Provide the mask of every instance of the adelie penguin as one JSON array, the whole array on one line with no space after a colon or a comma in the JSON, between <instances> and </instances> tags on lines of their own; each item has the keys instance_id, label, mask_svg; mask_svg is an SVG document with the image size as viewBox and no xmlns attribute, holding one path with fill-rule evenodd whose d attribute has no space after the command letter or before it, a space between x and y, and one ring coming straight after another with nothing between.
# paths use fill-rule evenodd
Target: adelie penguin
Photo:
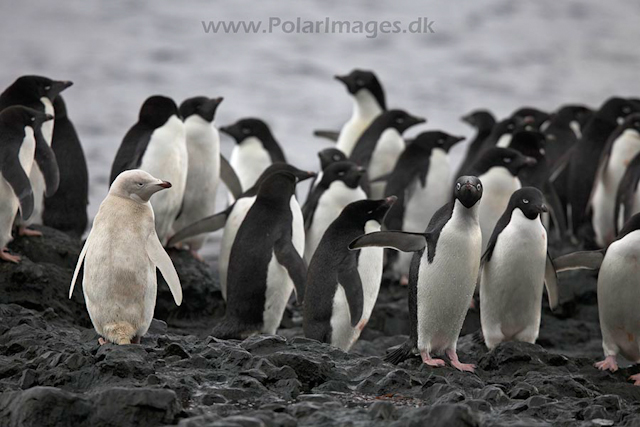
<instances>
[{"instance_id":1,"label":"adelie penguin","mask_svg":"<svg viewBox=\"0 0 640 427\"><path fill-rule=\"evenodd\" d=\"M621 355L626 359L634 363L640 363L640 311L637 307L640 303L640 277L638 273L640 266L640 214L633 215L622 229L613 243L603 250L578 252L559 257L554 262L558 273L565 271L579 269L599 270L597 282L597 291L598 309L605 359L595 364L598 369L614 372L618 370L617 356ZM640 373L628 377L636 386L640 386Z\"/></svg>"},{"instance_id":2,"label":"adelie penguin","mask_svg":"<svg viewBox=\"0 0 640 427\"><path fill-rule=\"evenodd\" d=\"M306 337L328 343L347 352L357 340L368 321L376 302L382 278L383 262L383 248L364 248L358 251L349 251L348 246L354 239L363 234L379 231L385 215L397 198L389 197L382 200L362 200L349 204L331 224L326 231L309 265L305 293L303 329Z\"/></svg>"},{"instance_id":3,"label":"adelie penguin","mask_svg":"<svg viewBox=\"0 0 640 427\"><path fill-rule=\"evenodd\" d=\"M307 196L307 200L311 194L316 186L322 179L323 171L330 165L337 162L347 160L346 155L340 150L336 148L328 148L322 150L318 153L318 157L320 161L320 170L312 181L310 185L309 191Z\"/></svg>"},{"instance_id":4,"label":"adelie penguin","mask_svg":"<svg viewBox=\"0 0 640 427\"><path fill-rule=\"evenodd\" d=\"M522 107L512 113L511 118L513 118L532 127L532 129L538 130L542 130L548 123L552 116L548 113L532 107Z\"/></svg>"},{"instance_id":5,"label":"adelie penguin","mask_svg":"<svg viewBox=\"0 0 640 427\"><path fill-rule=\"evenodd\" d=\"M354 69L349 75L336 75L335 79L343 83L352 98L353 104L353 110L351 118L344 125L339 133L327 131L315 131L316 136L323 136L337 141L336 147L348 156L350 155L356 143L365 130L366 130L376 117L386 110L386 103L384 91L381 84L376 76L373 72L365 70Z\"/></svg>"},{"instance_id":6,"label":"adelie penguin","mask_svg":"<svg viewBox=\"0 0 640 427\"><path fill-rule=\"evenodd\" d=\"M477 158L483 148L485 148L484 142L490 135L493 129L496 124L496 120L492 113L486 110L475 110L460 119L477 130L474 138L469 144L465 155L458 168L458 170L455 176L458 177L466 174L470 166Z\"/></svg>"},{"instance_id":7,"label":"adelie penguin","mask_svg":"<svg viewBox=\"0 0 640 427\"><path fill-rule=\"evenodd\" d=\"M616 223L620 219L615 217L617 193L628 166L636 155L640 152L640 113L635 113L628 116L622 124L611 135L601 156L589 204L593 229L595 233L595 242L600 247L605 247L615 239Z\"/></svg>"},{"instance_id":8,"label":"adelie penguin","mask_svg":"<svg viewBox=\"0 0 640 427\"><path fill-rule=\"evenodd\" d=\"M54 195L58 188L60 177L57 161L51 147L54 124L54 121L46 121L40 131L42 137L36 136L36 163L30 172L29 177L34 194L34 211L27 221L23 222L21 218L17 217L17 223L19 227L19 234L30 236L40 236L40 232L25 228L32 224L42 224L42 216L44 197ZM53 101L61 92L73 84L69 81L55 81L45 77L29 75L20 77L0 95L0 111L9 106L16 105L22 105L53 116L54 112ZM50 166L42 169L45 162Z\"/></svg>"},{"instance_id":9,"label":"adelie penguin","mask_svg":"<svg viewBox=\"0 0 640 427\"><path fill-rule=\"evenodd\" d=\"M405 142L402 135L407 129L418 124L425 123L426 119L413 116L402 110L390 110L379 115L365 131L358 140L349 158L353 162L367 169L368 178L371 183L370 188L370 196L374 199L381 199L384 194L385 182L372 182L378 178L389 174L393 169L400 155L405 150Z\"/></svg>"},{"instance_id":10,"label":"adelie penguin","mask_svg":"<svg viewBox=\"0 0 640 427\"><path fill-rule=\"evenodd\" d=\"M302 209L305 227L305 245L304 258L306 262L310 262L315 251L329 225L337 218L345 207L355 201L366 199L366 193L360 186L361 180L366 171L351 161L341 161L329 165L323 174L322 178L307 200Z\"/></svg>"},{"instance_id":11,"label":"adelie penguin","mask_svg":"<svg viewBox=\"0 0 640 427\"><path fill-rule=\"evenodd\" d=\"M277 163L286 163L285 155L268 126L264 121L254 118L245 118L229 126L221 127L220 131L232 137L236 142L230 158L230 163L241 183L242 191L246 191L254 185L262 173L271 165Z\"/></svg>"},{"instance_id":12,"label":"adelie penguin","mask_svg":"<svg viewBox=\"0 0 640 427\"><path fill-rule=\"evenodd\" d=\"M33 214L34 206L34 193L28 176L32 168L36 151L36 135L42 135L40 129L43 123L54 119L50 115L22 106L6 107L0 114L0 260L18 263L21 257L8 253L6 246L12 239L11 232L16 215L19 209L22 220L27 220Z\"/></svg>"},{"instance_id":13,"label":"adelie penguin","mask_svg":"<svg viewBox=\"0 0 640 427\"><path fill-rule=\"evenodd\" d=\"M141 108L138 121L126 134L117 153L112 166L110 183L112 183L121 172L131 169L140 169L149 173L153 176L162 176L173 184L171 191L162 192L156 195L151 201L155 217L156 229L159 239L164 245L173 232L172 228L181 208L185 191L188 171L188 154L186 142L185 126L181 119L177 106L172 99L157 95L149 98L144 102Z\"/></svg>"},{"instance_id":14,"label":"adelie penguin","mask_svg":"<svg viewBox=\"0 0 640 427\"><path fill-rule=\"evenodd\" d=\"M458 338L475 289L479 269L482 243L478 214L484 187L477 177L464 176L457 179L454 189L454 200L443 206L432 218L425 233L410 233L395 231L383 231L363 235L350 244L351 249L370 247L384 247L409 252L416 252L412 261L409 283L409 300L410 332L408 340L388 355L385 360L397 364L408 358L417 350L425 364L436 367L445 365L445 361L432 357L438 353L445 353L453 367L462 371L474 371L475 365L460 363L456 351Z\"/></svg>"},{"instance_id":15,"label":"adelie penguin","mask_svg":"<svg viewBox=\"0 0 640 427\"><path fill-rule=\"evenodd\" d=\"M393 205L385 221L386 228L390 230L399 230L411 232L420 232L425 230L431 218L437 209L449 201L451 197L451 174L449 156L449 150L465 138L447 134L441 131L428 131L420 134L410 143L401 155L387 180L385 191L386 196L396 195L399 201ZM388 255L395 271L403 276L406 285L411 258L411 254L399 253L397 257Z\"/></svg>"},{"instance_id":16,"label":"adelie penguin","mask_svg":"<svg viewBox=\"0 0 640 427\"><path fill-rule=\"evenodd\" d=\"M246 218L248 212L256 201L257 193L260 186L271 174L278 172L287 172L293 174L299 182L314 177L314 173L300 170L293 166L285 163L276 163L265 170L254 186L239 196L227 209L214 215L206 217L180 230L170 239L168 246L172 246L184 240L207 233L214 232L222 228L223 232L218 260L218 267L221 291L223 299L227 300L227 276L232 248L239 229ZM294 223L297 226L303 227L302 212L299 204L294 194L291 199L291 216L300 220Z\"/></svg>"},{"instance_id":17,"label":"adelie penguin","mask_svg":"<svg viewBox=\"0 0 640 427\"><path fill-rule=\"evenodd\" d=\"M547 211L542 194L537 188L525 187L514 192L505 211L498 221L489 240L488 246L482 258L480 280L480 308L482 330L485 342L489 349L495 348L499 343L507 341L520 341L535 343L538 336L541 317L541 303L544 285L546 284L550 307L554 309L558 302L558 293L555 269L547 251L547 232L541 221L541 214Z\"/></svg>"},{"instance_id":18,"label":"adelie penguin","mask_svg":"<svg viewBox=\"0 0 640 427\"><path fill-rule=\"evenodd\" d=\"M53 102L55 113L53 135L51 147L56 157L60 174L60 184L55 194L44 199L44 207L42 218L44 225L57 229L75 237L81 237L85 231L88 223L87 207L89 202L89 179L87 165L82 147L74 126L68 116L66 106L62 96L58 95Z\"/></svg>"},{"instance_id":19,"label":"adelie penguin","mask_svg":"<svg viewBox=\"0 0 640 427\"><path fill-rule=\"evenodd\" d=\"M301 217L292 214L291 205L295 197L296 176L290 172L279 171L268 176L260 186L255 200L239 229L231 251L227 281L227 306L224 319L210 332L212 336L225 339L240 339L258 333L274 334L281 323L283 313L294 287L299 304L303 301L306 275L306 267L302 257L304 246L304 231Z\"/></svg>"}]
</instances>

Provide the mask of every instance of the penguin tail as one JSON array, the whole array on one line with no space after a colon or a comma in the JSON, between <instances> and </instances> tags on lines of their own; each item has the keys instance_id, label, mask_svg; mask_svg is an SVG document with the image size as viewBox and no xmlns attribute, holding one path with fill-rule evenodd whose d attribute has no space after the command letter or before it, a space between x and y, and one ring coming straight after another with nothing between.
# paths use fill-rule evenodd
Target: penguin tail
<instances>
[{"instance_id":1,"label":"penguin tail","mask_svg":"<svg viewBox=\"0 0 640 427\"><path fill-rule=\"evenodd\" d=\"M482 329L478 329L478 330L471 334L471 341L475 344L481 345L485 346L485 341Z\"/></svg>"},{"instance_id":2,"label":"penguin tail","mask_svg":"<svg viewBox=\"0 0 640 427\"><path fill-rule=\"evenodd\" d=\"M131 344L132 340L136 334L136 329L130 323L126 322L115 322L103 326L103 334L102 334L107 341L118 345Z\"/></svg>"},{"instance_id":3,"label":"penguin tail","mask_svg":"<svg viewBox=\"0 0 640 427\"><path fill-rule=\"evenodd\" d=\"M389 363L396 364L396 365L402 362L412 356L414 346L411 340L407 340L407 341L398 347L391 349L390 350L385 357L384 360Z\"/></svg>"}]
</instances>

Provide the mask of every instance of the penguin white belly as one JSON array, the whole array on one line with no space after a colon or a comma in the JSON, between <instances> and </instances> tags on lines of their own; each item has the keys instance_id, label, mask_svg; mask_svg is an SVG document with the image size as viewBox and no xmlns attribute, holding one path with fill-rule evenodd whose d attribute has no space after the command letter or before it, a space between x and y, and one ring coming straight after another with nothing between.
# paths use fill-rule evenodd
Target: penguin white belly
<instances>
[{"instance_id":1,"label":"penguin white belly","mask_svg":"<svg viewBox=\"0 0 640 427\"><path fill-rule=\"evenodd\" d=\"M164 245L172 232L174 222L181 208L185 190L188 171L188 156L184 124L176 116L172 116L166 124L154 131L144 154L140 168L154 176L170 182L173 186L170 190L161 192L154 196L151 201L155 216L156 230L160 241Z\"/></svg>"},{"instance_id":2,"label":"penguin white belly","mask_svg":"<svg viewBox=\"0 0 640 427\"><path fill-rule=\"evenodd\" d=\"M231 153L230 163L238 176L243 191L250 189L256 182L264 170L268 168L272 163L269 153L263 146L260 140L255 137L250 137L245 139L242 143L236 145Z\"/></svg>"},{"instance_id":3,"label":"penguin white belly","mask_svg":"<svg viewBox=\"0 0 640 427\"><path fill-rule=\"evenodd\" d=\"M614 222L616 194L620 183L629 163L640 150L640 135L636 130L629 129L625 131L614 141L606 169L602 171L596 182L592 201L591 205L593 213L592 218L592 224L595 232L596 242L600 247L605 247L615 239L615 233Z\"/></svg>"},{"instance_id":4,"label":"penguin white belly","mask_svg":"<svg viewBox=\"0 0 640 427\"><path fill-rule=\"evenodd\" d=\"M640 362L640 311L637 306L640 302L640 231L634 231L623 238L611 244L608 249L600 270L598 278L598 308L603 339L603 347L606 356L620 354L628 360L636 363Z\"/></svg>"},{"instance_id":5,"label":"penguin white belly","mask_svg":"<svg viewBox=\"0 0 640 427\"><path fill-rule=\"evenodd\" d=\"M372 154L368 169L368 175L370 180L374 180L379 177L391 173L399 157L405 148L405 141L395 128L388 128L381 134ZM384 197L384 193L386 182L370 183L371 199L380 199Z\"/></svg>"},{"instance_id":6,"label":"penguin white belly","mask_svg":"<svg viewBox=\"0 0 640 427\"><path fill-rule=\"evenodd\" d=\"M527 219L520 209L514 209L509 223L500 234L490 260L483 268L480 287L481 321L485 341L490 349L504 341L516 340L534 343L538 336L541 314L541 308L547 252L547 233L539 218L534 220Z\"/></svg>"},{"instance_id":7,"label":"penguin white belly","mask_svg":"<svg viewBox=\"0 0 640 427\"><path fill-rule=\"evenodd\" d=\"M498 140L496 144L499 147L507 148L510 146L512 139L512 134L508 133L504 133Z\"/></svg>"},{"instance_id":8,"label":"penguin white belly","mask_svg":"<svg viewBox=\"0 0 640 427\"><path fill-rule=\"evenodd\" d=\"M510 198L513 193L521 188L520 180L512 175L505 167L493 167L487 172L479 177L483 185L483 196L479 208L480 225L482 233L482 251L485 249L498 220L507 207Z\"/></svg>"},{"instance_id":9,"label":"penguin white belly","mask_svg":"<svg viewBox=\"0 0 640 427\"><path fill-rule=\"evenodd\" d=\"M263 313L263 322L262 333L271 334L275 334L281 322L283 314L294 287L294 285L287 271L277 260L275 253L274 252L268 265L265 300L265 305Z\"/></svg>"},{"instance_id":10,"label":"penguin white belly","mask_svg":"<svg viewBox=\"0 0 640 427\"><path fill-rule=\"evenodd\" d=\"M352 188L348 187L341 181L335 181L330 184L328 189L320 196L311 224L307 232L304 253L304 259L308 265L326 230L329 226L340 214L345 206L353 202L366 199L366 195L360 187Z\"/></svg>"},{"instance_id":11,"label":"penguin white belly","mask_svg":"<svg viewBox=\"0 0 640 427\"><path fill-rule=\"evenodd\" d=\"M292 195L290 202L290 207L292 215L292 242L294 247L297 251L302 258L304 254L305 244L305 239L304 220L301 208L299 204L295 195Z\"/></svg>"},{"instance_id":12,"label":"penguin white belly","mask_svg":"<svg viewBox=\"0 0 640 427\"><path fill-rule=\"evenodd\" d=\"M426 248L420 262L417 286L417 346L420 351L440 352L450 349L455 350L459 334L471 301L475 287L479 268L482 237L477 223L472 217L458 213L464 208L458 204L451 219L443 228L439 237L433 262L429 263Z\"/></svg>"},{"instance_id":13,"label":"penguin white belly","mask_svg":"<svg viewBox=\"0 0 640 427\"><path fill-rule=\"evenodd\" d=\"M354 107L352 116L348 122L342 128L337 141L336 147L349 157L359 139L372 122L382 111L375 98L368 89L364 89L357 92L354 98Z\"/></svg>"},{"instance_id":14,"label":"penguin white belly","mask_svg":"<svg viewBox=\"0 0 640 427\"><path fill-rule=\"evenodd\" d=\"M220 175L220 156L218 131L208 122L195 114L188 118L185 124L188 155L188 172L181 213L174 226L176 231L188 226L201 219L215 213L215 204ZM184 242L193 250L200 250L206 239L206 235L192 237Z\"/></svg>"},{"instance_id":15,"label":"penguin white belly","mask_svg":"<svg viewBox=\"0 0 640 427\"><path fill-rule=\"evenodd\" d=\"M354 329L351 325L351 315L343 286L339 282L334 297L330 322L331 328L331 345L346 351L348 351L357 337L354 340Z\"/></svg>"},{"instance_id":16,"label":"penguin white belly","mask_svg":"<svg viewBox=\"0 0 640 427\"><path fill-rule=\"evenodd\" d=\"M229 216L226 221L220 247L220 252L218 260L218 264L221 292L224 300L226 301L227 293L227 277L231 250L239 229L248 212L256 200L256 196L251 197L244 197L237 200Z\"/></svg>"}]
</instances>

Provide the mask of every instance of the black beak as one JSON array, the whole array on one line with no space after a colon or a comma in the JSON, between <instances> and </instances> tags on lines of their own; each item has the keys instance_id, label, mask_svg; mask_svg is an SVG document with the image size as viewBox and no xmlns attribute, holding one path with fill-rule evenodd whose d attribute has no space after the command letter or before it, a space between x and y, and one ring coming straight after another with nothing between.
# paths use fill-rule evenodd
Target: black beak
<instances>
[{"instance_id":1,"label":"black beak","mask_svg":"<svg viewBox=\"0 0 640 427\"><path fill-rule=\"evenodd\" d=\"M467 115L468 116L462 116L460 120L472 126L474 126L474 124L473 120L471 116Z\"/></svg>"},{"instance_id":2,"label":"black beak","mask_svg":"<svg viewBox=\"0 0 640 427\"><path fill-rule=\"evenodd\" d=\"M74 84L70 81L53 81L50 88L47 93L47 97L52 101L63 91Z\"/></svg>"},{"instance_id":3,"label":"black beak","mask_svg":"<svg viewBox=\"0 0 640 427\"><path fill-rule=\"evenodd\" d=\"M162 181L161 183L157 184L159 186L166 189L172 187L172 184L170 182L166 181Z\"/></svg>"},{"instance_id":4,"label":"black beak","mask_svg":"<svg viewBox=\"0 0 640 427\"><path fill-rule=\"evenodd\" d=\"M414 124L419 124L428 122L426 118L412 116L414 117L412 117Z\"/></svg>"},{"instance_id":5,"label":"black beak","mask_svg":"<svg viewBox=\"0 0 640 427\"><path fill-rule=\"evenodd\" d=\"M540 205L540 211L541 213L545 213L548 212L548 209L546 205L545 204L541 204L543 205Z\"/></svg>"},{"instance_id":6,"label":"black beak","mask_svg":"<svg viewBox=\"0 0 640 427\"><path fill-rule=\"evenodd\" d=\"M356 85L354 80L349 76L335 75L334 78L339 81L343 83L347 88L350 93L354 94L358 91L358 87Z\"/></svg>"}]
</instances>

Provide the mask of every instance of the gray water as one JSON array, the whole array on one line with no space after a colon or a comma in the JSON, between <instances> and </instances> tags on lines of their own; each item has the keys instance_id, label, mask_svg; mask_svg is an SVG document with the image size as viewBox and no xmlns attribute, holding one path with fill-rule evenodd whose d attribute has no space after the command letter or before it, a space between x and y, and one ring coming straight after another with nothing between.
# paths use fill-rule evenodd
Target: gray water
<instances>
[{"instance_id":1,"label":"gray water","mask_svg":"<svg viewBox=\"0 0 640 427\"><path fill-rule=\"evenodd\" d=\"M87 158L91 180L89 213L93 217L106 193L111 163L124 134L135 123L140 105L151 94L171 95L178 103L187 97L201 95L226 97L218 112L217 124L224 125L246 116L261 117L268 122L292 164L305 169L317 168L316 152L330 144L311 135L314 128L339 128L351 114L351 104L343 87L331 77L356 67L374 69L386 88L388 104L428 118L428 124L409 131L409 136L427 128L470 136L472 132L458 118L474 108L489 108L501 117L524 104L553 111L561 103L583 103L595 107L610 95L640 96L639 1L514 1L508 0L437 2L415 1L307 1L213 2L205 0L185 2L98 2L65 0L0 2L0 89L24 74L39 74L76 83L64 93L69 113L78 130ZM200 21L250 19L267 21L271 18L314 20L399 20L406 24L422 16L434 21L435 34L380 34L374 39L361 34L206 34ZM224 137L222 151L228 155L232 148L232 141ZM215 254L215 237L204 254L211 257ZM463 146L452 154L459 158Z\"/></svg>"}]
</instances>

